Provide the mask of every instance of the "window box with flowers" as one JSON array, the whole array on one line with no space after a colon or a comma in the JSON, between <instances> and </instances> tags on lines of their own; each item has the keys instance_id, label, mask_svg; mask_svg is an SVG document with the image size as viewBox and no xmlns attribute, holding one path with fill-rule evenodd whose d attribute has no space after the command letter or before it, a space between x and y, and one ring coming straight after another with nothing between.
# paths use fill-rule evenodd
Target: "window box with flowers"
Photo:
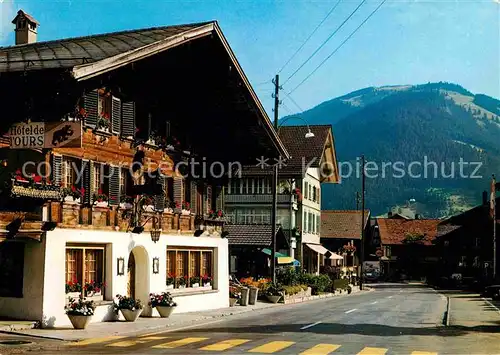
<instances>
[{"instance_id":1,"label":"window box with flowers","mask_svg":"<svg viewBox=\"0 0 500 355\"><path fill-rule=\"evenodd\" d=\"M108 113L102 112L101 111L98 118L96 127L97 131L105 132L109 132L110 130L110 116Z\"/></svg>"},{"instance_id":2,"label":"window box with flowers","mask_svg":"<svg viewBox=\"0 0 500 355\"><path fill-rule=\"evenodd\" d=\"M219 210L215 211L214 210L210 210L208 214L208 220L219 221L220 221L224 220L225 216L223 210Z\"/></svg>"},{"instance_id":3,"label":"window box with flowers","mask_svg":"<svg viewBox=\"0 0 500 355\"><path fill-rule=\"evenodd\" d=\"M64 201L65 203L74 204L79 204L81 201L82 195L83 197L85 193L85 189L83 187L79 189L72 185L71 187L67 187L62 189L62 194L64 197Z\"/></svg>"},{"instance_id":4,"label":"window box with flowers","mask_svg":"<svg viewBox=\"0 0 500 355\"><path fill-rule=\"evenodd\" d=\"M108 196L107 195L103 193L102 189L99 189L97 193L94 194L92 198L93 204L96 207L104 208L109 207L108 198Z\"/></svg>"},{"instance_id":5,"label":"window box with flowers","mask_svg":"<svg viewBox=\"0 0 500 355\"><path fill-rule=\"evenodd\" d=\"M297 201L300 202L301 202L303 198L302 195L301 190L299 188L295 188L292 192L293 195L297 197Z\"/></svg>"},{"instance_id":6,"label":"window box with flowers","mask_svg":"<svg viewBox=\"0 0 500 355\"><path fill-rule=\"evenodd\" d=\"M133 208L134 198L131 196L121 196L119 206L121 209L128 210Z\"/></svg>"},{"instance_id":7,"label":"window box with flowers","mask_svg":"<svg viewBox=\"0 0 500 355\"><path fill-rule=\"evenodd\" d=\"M210 288L212 287L212 277L208 275L204 275L202 278L202 281L203 287Z\"/></svg>"},{"instance_id":8,"label":"window box with flowers","mask_svg":"<svg viewBox=\"0 0 500 355\"><path fill-rule=\"evenodd\" d=\"M200 277L198 276L192 276L190 279L190 287L195 288L201 287L200 286Z\"/></svg>"},{"instance_id":9,"label":"window box with flowers","mask_svg":"<svg viewBox=\"0 0 500 355\"><path fill-rule=\"evenodd\" d=\"M183 289L187 287L188 280L188 276L187 275L183 275L185 276L178 277L177 281L179 290L180 289Z\"/></svg>"},{"instance_id":10,"label":"window box with flowers","mask_svg":"<svg viewBox=\"0 0 500 355\"><path fill-rule=\"evenodd\" d=\"M155 212L155 208L153 200L151 197L145 195L140 198L139 203L140 208L145 212Z\"/></svg>"},{"instance_id":11,"label":"window box with flowers","mask_svg":"<svg viewBox=\"0 0 500 355\"><path fill-rule=\"evenodd\" d=\"M12 177L12 181L11 194L15 197L27 197L44 199L59 200L61 199L61 190L59 186L53 185L49 179L43 178L37 174L33 174L25 176L22 173L21 169L17 169L15 173Z\"/></svg>"},{"instance_id":12,"label":"window box with flowers","mask_svg":"<svg viewBox=\"0 0 500 355\"><path fill-rule=\"evenodd\" d=\"M90 282L85 282L84 287L83 286L85 297L91 300L98 301L103 300L103 288L106 286L104 282L88 281Z\"/></svg>"},{"instance_id":13,"label":"window box with flowers","mask_svg":"<svg viewBox=\"0 0 500 355\"><path fill-rule=\"evenodd\" d=\"M166 284L166 289L174 289L175 285L175 275L170 273L167 275Z\"/></svg>"},{"instance_id":14,"label":"window box with flowers","mask_svg":"<svg viewBox=\"0 0 500 355\"><path fill-rule=\"evenodd\" d=\"M190 203L186 201L183 201L182 203L182 207L181 214L184 215L191 215L190 207Z\"/></svg>"},{"instance_id":15,"label":"window box with flowers","mask_svg":"<svg viewBox=\"0 0 500 355\"><path fill-rule=\"evenodd\" d=\"M65 285L66 295L67 300L72 299L70 298L77 299L81 296L82 290L82 285L76 280L78 279L74 279L70 281L67 281Z\"/></svg>"}]
</instances>

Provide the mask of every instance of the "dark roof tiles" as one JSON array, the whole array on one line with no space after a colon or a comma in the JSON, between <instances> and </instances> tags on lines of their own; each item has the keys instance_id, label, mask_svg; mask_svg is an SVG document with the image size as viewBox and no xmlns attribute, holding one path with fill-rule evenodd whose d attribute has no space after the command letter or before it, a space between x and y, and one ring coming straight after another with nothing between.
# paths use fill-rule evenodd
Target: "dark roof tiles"
<instances>
[{"instance_id":1,"label":"dark roof tiles","mask_svg":"<svg viewBox=\"0 0 500 355\"><path fill-rule=\"evenodd\" d=\"M361 211L353 210L326 210L321 212L321 238L342 239L361 239L361 219L362 215ZM370 211L365 209L365 227L369 219Z\"/></svg>"}]
</instances>

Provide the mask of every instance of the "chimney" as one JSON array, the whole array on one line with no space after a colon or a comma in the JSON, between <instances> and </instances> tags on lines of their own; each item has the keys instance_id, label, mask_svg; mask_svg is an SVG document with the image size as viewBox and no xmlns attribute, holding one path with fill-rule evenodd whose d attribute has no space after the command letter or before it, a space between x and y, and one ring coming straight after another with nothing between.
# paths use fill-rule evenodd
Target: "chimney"
<instances>
[{"instance_id":1,"label":"chimney","mask_svg":"<svg viewBox=\"0 0 500 355\"><path fill-rule=\"evenodd\" d=\"M488 197L488 193L487 191L483 191L482 196L482 203L483 205L487 205L489 204Z\"/></svg>"},{"instance_id":2,"label":"chimney","mask_svg":"<svg viewBox=\"0 0 500 355\"><path fill-rule=\"evenodd\" d=\"M388 218L391 218L393 215L392 211L389 211L388 214Z\"/></svg>"},{"instance_id":3,"label":"chimney","mask_svg":"<svg viewBox=\"0 0 500 355\"><path fill-rule=\"evenodd\" d=\"M19 10L16 16L11 23L15 24L15 44L18 45L26 44L35 43L37 39L37 28L40 24L33 17L26 13L22 10Z\"/></svg>"}]
</instances>

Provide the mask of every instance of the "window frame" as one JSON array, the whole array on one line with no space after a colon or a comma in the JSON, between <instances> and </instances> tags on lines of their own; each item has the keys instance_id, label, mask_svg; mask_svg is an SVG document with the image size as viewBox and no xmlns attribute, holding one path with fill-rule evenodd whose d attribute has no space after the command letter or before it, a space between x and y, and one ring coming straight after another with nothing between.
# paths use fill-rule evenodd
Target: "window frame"
<instances>
[{"instance_id":1,"label":"window frame","mask_svg":"<svg viewBox=\"0 0 500 355\"><path fill-rule=\"evenodd\" d=\"M174 284L174 290L195 290L198 288L190 288L190 277L195 276L203 277L206 274L203 274L204 268L203 255L206 254L210 255L209 261L210 265L210 274L207 275L212 278L211 289L216 289L214 283L215 275L214 263L215 265L215 254L216 248L204 247L195 247L173 246L168 246L166 249L166 275L167 279L172 273L175 277ZM187 253L187 262L184 266L187 270L187 275L178 275L177 268L178 270L178 257L179 253ZM191 275L191 266L192 254L197 255L193 253L199 253L198 275ZM188 280L186 284L186 288L179 288L178 277L188 276ZM174 262L170 261L169 253L174 254L175 258ZM171 265L174 265L174 270L169 270ZM200 281L200 286L203 286L201 280Z\"/></svg>"},{"instance_id":2,"label":"window frame","mask_svg":"<svg viewBox=\"0 0 500 355\"><path fill-rule=\"evenodd\" d=\"M81 280L76 281L81 282L82 290L80 293L85 298L84 287L85 283L86 259L86 250L98 250L102 251L101 270L101 277L102 283L105 283L106 277L106 245L100 244L91 244L71 243L67 243L65 247L65 284L68 282L67 277L67 250L79 250L81 253L81 261L80 259L81 267ZM105 289L103 285L101 292L101 296L104 301ZM97 269L99 266L96 261Z\"/></svg>"}]
</instances>

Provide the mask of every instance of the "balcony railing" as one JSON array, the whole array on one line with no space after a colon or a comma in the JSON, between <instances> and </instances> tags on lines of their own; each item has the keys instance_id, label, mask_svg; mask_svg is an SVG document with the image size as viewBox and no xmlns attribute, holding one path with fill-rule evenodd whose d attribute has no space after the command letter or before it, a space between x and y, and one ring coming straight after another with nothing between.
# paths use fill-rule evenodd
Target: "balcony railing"
<instances>
[{"instance_id":1,"label":"balcony railing","mask_svg":"<svg viewBox=\"0 0 500 355\"><path fill-rule=\"evenodd\" d=\"M229 194L224 197L226 203L272 203L272 194L258 194L254 195L250 194L247 195L243 194ZM277 194L277 203L282 204L296 203L298 198L294 195L286 194Z\"/></svg>"}]
</instances>

